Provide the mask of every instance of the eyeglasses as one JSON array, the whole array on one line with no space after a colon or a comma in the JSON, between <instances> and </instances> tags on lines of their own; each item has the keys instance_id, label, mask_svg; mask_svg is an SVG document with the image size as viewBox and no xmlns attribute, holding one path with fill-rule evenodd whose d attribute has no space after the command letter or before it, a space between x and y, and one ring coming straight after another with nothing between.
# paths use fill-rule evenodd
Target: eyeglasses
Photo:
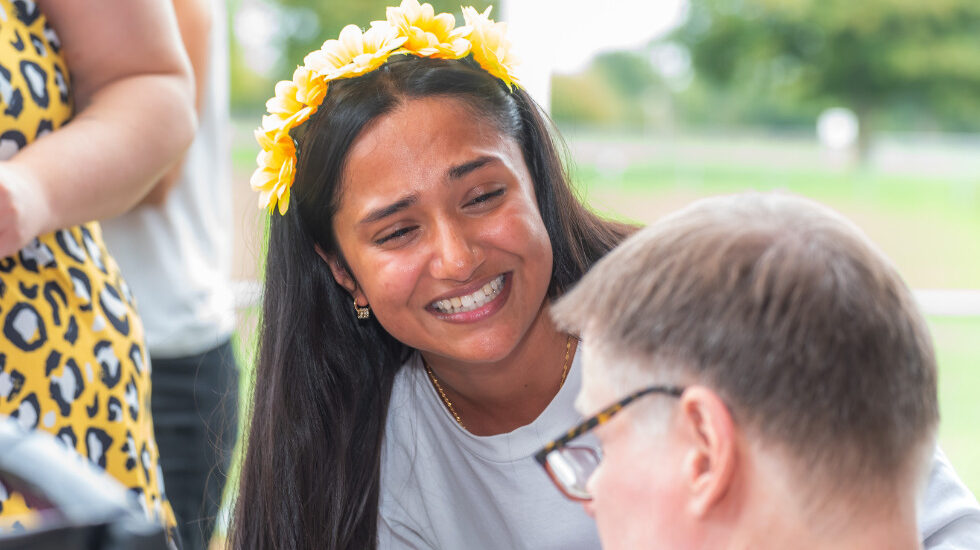
<instances>
[{"instance_id":1,"label":"eyeglasses","mask_svg":"<svg viewBox=\"0 0 980 550\"><path fill-rule=\"evenodd\" d=\"M656 393L677 397L681 396L685 388L681 387L657 385L638 390L606 408L571 429L563 436L549 443L536 453L534 458L541 465L558 488L568 499L579 501L589 501L593 498L586 489L587 482L598 466L601 458L598 452L593 447L569 445L572 440L607 422L628 404L645 395Z\"/></svg>"}]
</instances>

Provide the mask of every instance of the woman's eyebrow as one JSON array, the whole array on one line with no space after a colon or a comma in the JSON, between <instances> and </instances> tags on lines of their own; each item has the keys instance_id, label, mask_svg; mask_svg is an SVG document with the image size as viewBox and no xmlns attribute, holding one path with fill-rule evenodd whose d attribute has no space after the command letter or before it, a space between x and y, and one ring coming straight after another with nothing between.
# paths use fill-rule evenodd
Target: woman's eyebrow
<instances>
[{"instance_id":1,"label":"woman's eyebrow","mask_svg":"<svg viewBox=\"0 0 980 550\"><path fill-rule=\"evenodd\" d=\"M392 215L417 203L417 196L413 194L405 197L391 204L373 210L358 222L359 225L373 223Z\"/></svg>"},{"instance_id":2,"label":"woman's eyebrow","mask_svg":"<svg viewBox=\"0 0 980 550\"><path fill-rule=\"evenodd\" d=\"M417 203L418 197L413 194L402 198L395 202L371 211L357 223L360 225L376 222L407 208ZM478 169L488 164L502 162L497 156L485 155L459 165L451 167L447 172L447 175L450 180L457 180Z\"/></svg>"},{"instance_id":3,"label":"woman's eyebrow","mask_svg":"<svg viewBox=\"0 0 980 550\"><path fill-rule=\"evenodd\" d=\"M456 166L452 167L448 170L447 175L449 180L456 180L461 178L473 171L490 163L496 162L500 162L499 157L486 155Z\"/></svg>"}]
</instances>

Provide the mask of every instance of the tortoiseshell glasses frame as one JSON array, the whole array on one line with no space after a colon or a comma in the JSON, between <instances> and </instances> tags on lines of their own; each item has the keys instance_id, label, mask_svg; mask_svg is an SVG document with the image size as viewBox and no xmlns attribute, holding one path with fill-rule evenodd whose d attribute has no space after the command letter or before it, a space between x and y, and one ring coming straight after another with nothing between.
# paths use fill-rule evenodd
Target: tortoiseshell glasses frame
<instances>
[{"instance_id":1,"label":"tortoiseshell glasses frame","mask_svg":"<svg viewBox=\"0 0 980 550\"><path fill-rule=\"evenodd\" d=\"M568 445L573 440L607 422L627 405L643 396L655 393L676 397L680 397L686 388L675 386L655 385L641 389L628 395L567 431L564 435L546 445L534 455L535 460L544 468L549 477L563 494L569 499L579 501L588 501L592 498L586 490L586 482L599 464L600 458L596 450L590 447Z\"/></svg>"}]
</instances>

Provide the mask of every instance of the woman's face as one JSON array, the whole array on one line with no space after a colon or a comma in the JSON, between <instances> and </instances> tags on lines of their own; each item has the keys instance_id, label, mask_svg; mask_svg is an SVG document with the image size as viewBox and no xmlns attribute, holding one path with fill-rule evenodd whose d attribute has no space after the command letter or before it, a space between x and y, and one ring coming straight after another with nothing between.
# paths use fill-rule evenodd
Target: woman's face
<instances>
[{"instance_id":1,"label":"woman's face","mask_svg":"<svg viewBox=\"0 0 980 550\"><path fill-rule=\"evenodd\" d=\"M532 181L518 144L466 108L460 101L446 97L408 100L391 113L370 123L353 144L346 163L339 207L332 224L341 250L354 279L349 278L336 261L329 261L336 280L355 295L360 305L367 303L382 326L403 344L437 355L464 362L487 362L505 359L534 324L550 322L542 310L552 271L552 247L537 207Z\"/></svg>"}]
</instances>

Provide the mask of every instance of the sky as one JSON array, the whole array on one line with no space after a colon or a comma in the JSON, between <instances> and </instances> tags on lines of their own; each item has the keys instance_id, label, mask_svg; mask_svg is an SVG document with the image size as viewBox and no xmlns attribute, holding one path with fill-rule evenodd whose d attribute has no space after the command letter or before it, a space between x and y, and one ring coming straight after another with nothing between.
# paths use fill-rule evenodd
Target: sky
<instances>
[{"instance_id":1,"label":"sky","mask_svg":"<svg viewBox=\"0 0 980 550\"><path fill-rule=\"evenodd\" d=\"M579 73L597 53L609 50L635 49L670 30L682 21L686 7L686 0L501 0L502 19L508 23L512 40L519 54L537 56L537 52L547 52L556 73Z\"/></svg>"}]
</instances>

